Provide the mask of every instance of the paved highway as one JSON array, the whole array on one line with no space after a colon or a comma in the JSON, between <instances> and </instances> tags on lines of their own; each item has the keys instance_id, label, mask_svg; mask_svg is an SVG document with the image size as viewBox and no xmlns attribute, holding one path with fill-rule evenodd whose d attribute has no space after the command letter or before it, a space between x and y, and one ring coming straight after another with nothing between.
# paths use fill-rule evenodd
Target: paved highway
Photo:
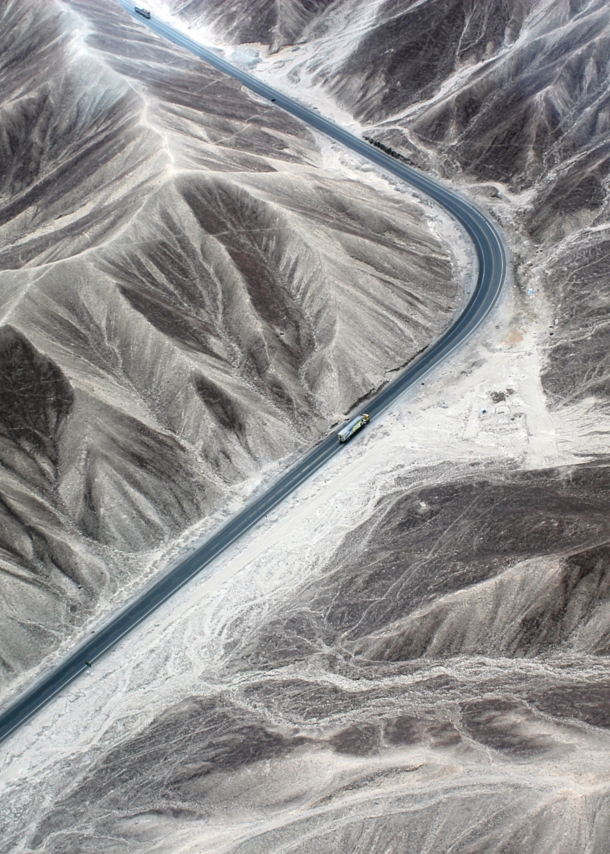
<instances>
[{"instance_id":1,"label":"paved highway","mask_svg":"<svg viewBox=\"0 0 610 854\"><path fill-rule=\"evenodd\" d=\"M373 420L411 386L418 382L470 336L490 313L499 296L506 276L507 262L503 241L493 222L478 208L443 185L394 159L330 121L232 65L166 24L153 18L149 21L135 13L136 19L160 35L187 49L219 70L235 78L251 90L315 128L426 194L440 204L460 222L474 243L478 260L478 274L475 288L463 312L439 339L410 364L400 376L382 390L365 408ZM0 740L5 738L118 641L192 578L204 570L210 573L210 565L226 548L251 528L286 497L344 447L334 432L306 454L298 463L210 537L203 545L169 573L154 583L65 659L7 705L0 715ZM134 14L133 6L119 0L127 11Z\"/></svg>"}]
</instances>

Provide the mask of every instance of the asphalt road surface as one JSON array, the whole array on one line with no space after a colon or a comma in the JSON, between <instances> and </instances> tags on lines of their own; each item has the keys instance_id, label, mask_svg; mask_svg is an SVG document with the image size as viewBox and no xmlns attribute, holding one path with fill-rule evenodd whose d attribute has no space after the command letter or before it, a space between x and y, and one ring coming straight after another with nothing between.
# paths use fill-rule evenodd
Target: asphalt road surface
<instances>
[{"instance_id":1,"label":"asphalt road surface","mask_svg":"<svg viewBox=\"0 0 610 854\"><path fill-rule=\"evenodd\" d=\"M459 221L474 243L479 267L476 285L469 301L462 313L440 338L411 363L405 371L365 405L372 421L410 387L417 383L469 337L486 318L499 297L506 276L507 260L501 236L490 218L468 201L434 180L400 162L309 109L227 62L214 53L154 17L148 20L134 13L134 6L118 0L141 23L160 35L187 49L222 72L234 77L251 90L347 147L435 200ZM251 528L287 496L344 448L335 432L307 453L299 462L236 515L224 524L195 552L149 587L61 662L5 706L0 716L0 740L4 739L125 635L192 578L204 570L211 571L211 564L226 548ZM351 442L359 441L357 434Z\"/></svg>"}]
</instances>

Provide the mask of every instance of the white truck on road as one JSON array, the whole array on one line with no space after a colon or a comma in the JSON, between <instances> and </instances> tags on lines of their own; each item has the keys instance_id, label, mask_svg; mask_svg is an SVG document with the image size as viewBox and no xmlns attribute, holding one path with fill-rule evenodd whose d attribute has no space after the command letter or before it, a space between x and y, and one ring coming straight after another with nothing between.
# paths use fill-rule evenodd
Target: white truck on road
<instances>
[{"instance_id":1,"label":"white truck on road","mask_svg":"<svg viewBox=\"0 0 610 854\"><path fill-rule=\"evenodd\" d=\"M340 443L344 443L350 439L353 435L370 421L370 416L365 413L360 415L359 415L353 419L343 428L339 431L338 435Z\"/></svg>"}]
</instances>

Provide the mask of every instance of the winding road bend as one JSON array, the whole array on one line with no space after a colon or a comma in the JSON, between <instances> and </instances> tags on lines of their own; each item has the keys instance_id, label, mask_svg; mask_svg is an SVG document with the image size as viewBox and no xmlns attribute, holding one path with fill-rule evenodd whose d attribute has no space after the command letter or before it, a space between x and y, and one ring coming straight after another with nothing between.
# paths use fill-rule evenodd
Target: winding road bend
<instances>
[{"instance_id":1,"label":"winding road bend","mask_svg":"<svg viewBox=\"0 0 610 854\"><path fill-rule=\"evenodd\" d=\"M252 91L318 130L427 195L447 210L464 228L474 243L479 269L475 288L463 312L446 331L373 399L365 405L372 421L411 386L419 381L459 346L480 326L497 302L506 277L507 257L501 236L491 219L474 205L438 182L405 165L292 99L232 65L167 24L152 17L149 21L134 12L134 7L123 0L118 0L129 13L157 34L188 50L220 71L235 78ZM343 448L335 432L311 450L294 466L236 515L224 524L202 545L181 563L146 589L98 631L7 705L0 715L0 740L4 739L112 646L204 568L210 571L212 562L233 543Z\"/></svg>"}]
</instances>

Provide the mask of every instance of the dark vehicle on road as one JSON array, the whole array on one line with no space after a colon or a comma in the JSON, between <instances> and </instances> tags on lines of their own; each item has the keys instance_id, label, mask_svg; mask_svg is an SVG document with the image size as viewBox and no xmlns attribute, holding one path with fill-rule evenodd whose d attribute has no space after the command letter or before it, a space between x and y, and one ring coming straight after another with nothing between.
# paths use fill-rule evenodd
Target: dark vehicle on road
<instances>
[{"instance_id":1,"label":"dark vehicle on road","mask_svg":"<svg viewBox=\"0 0 610 854\"><path fill-rule=\"evenodd\" d=\"M142 16L147 19L151 19L151 14L148 10L141 7L134 7L136 13Z\"/></svg>"},{"instance_id":2,"label":"dark vehicle on road","mask_svg":"<svg viewBox=\"0 0 610 854\"><path fill-rule=\"evenodd\" d=\"M367 414L362 414L351 420L338 434L339 440L342 444L347 441L359 430L370 421L370 416Z\"/></svg>"}]
</instances>

